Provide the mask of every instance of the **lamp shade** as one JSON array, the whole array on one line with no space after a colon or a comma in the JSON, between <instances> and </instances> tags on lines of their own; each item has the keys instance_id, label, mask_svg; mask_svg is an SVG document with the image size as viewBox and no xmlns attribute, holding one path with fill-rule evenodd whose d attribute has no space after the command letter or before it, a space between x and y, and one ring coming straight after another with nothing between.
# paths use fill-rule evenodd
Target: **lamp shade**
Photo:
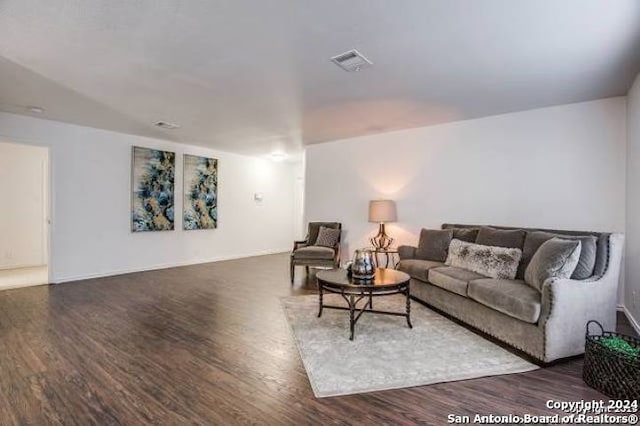
<instances>
[{"instance_id":1,"label":"lamp shade","mask_svg":"<svg viewBox=\"0 0 640 426\"><path fill-rule=\"evenodd\" d=\"M395 222L397 219L397 214L395 201L391 200L373 200L369 202L369 222L380 223L384 223Z\"/></svg>"}]
</instances>

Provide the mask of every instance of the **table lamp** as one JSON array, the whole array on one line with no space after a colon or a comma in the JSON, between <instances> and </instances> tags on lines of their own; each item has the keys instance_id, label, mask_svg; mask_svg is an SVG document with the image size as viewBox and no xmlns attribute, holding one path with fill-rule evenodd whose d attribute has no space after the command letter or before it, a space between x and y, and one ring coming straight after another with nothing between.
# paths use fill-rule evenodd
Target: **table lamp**
<instances>
[{"instance_id":1,"label":"table lamp","mask_svg":"<svg viewBox=\"0 0 640 426\"><path fill-rule=\"evenodd\" d=\"M379 230L377 235L369 240L376 249L388 249L393 241L385 232L385 223L395 222L397 219L396 205L394 200L373 200L369 202L369 222L374 223L379 223Z\"/></svg>"}]
</instances>

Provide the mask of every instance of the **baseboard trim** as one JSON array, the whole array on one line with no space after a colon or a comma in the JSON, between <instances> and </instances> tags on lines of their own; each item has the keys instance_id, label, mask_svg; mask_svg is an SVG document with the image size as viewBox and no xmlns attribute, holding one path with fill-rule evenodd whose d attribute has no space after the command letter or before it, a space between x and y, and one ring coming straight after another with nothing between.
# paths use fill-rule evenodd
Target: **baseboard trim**
<instances>
[{"instance_id":1,"label":"baseboard trim","mask_svg":"<svg viewBox=\"0 0 640 426\"><path fill-rule=\"evenodd\" d=\"M626 306L622 305L618 305L618 310L623 312L627 318L632 327L633 327L638 335L640 335L640 322L635 319L626 307Z\"/></svg>"},{"instance_id":2,"label":"baseboard trim","mask_svg":"<svg viewBox=\"0 0 640 426\"><path fill-rule=\"evenodd\" d=\"M259 251L246 254L238 254L223 256L219 256L203 259L190 260L186 261L160 264L137 268L122 269L96 273L54 278L51 284L58 284L76 281L99 278L141 272L157 270L199 264L239 259L260 256L284 253L289 252L290 248L278 249Z\"/></svg>"}]
</instances>

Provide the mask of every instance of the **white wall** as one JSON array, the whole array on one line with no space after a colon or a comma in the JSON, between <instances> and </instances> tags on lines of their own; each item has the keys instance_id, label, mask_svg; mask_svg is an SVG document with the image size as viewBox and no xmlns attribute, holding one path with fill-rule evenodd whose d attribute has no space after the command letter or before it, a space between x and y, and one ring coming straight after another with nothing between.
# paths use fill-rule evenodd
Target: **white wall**
<instances>
[{"instance_id":1,"label":"white wall","mask_svg":"<svg viewBox=\"0 0 640 426\"><path fill-rule=\"evenodd\" d=\"M293 235L296 240L300 240L304 238L306 234L306 227L303 220L304 218L304 198L305 186L304 179L305 175L304 156L294 164L294 201L293 224Z\"/></svg>"},{"instance_id":2,"label":"white wall","mask_svg":"<svg viewBox=\"0 0 640 426\"><path fill-rule=\"evenodd\" d=\"M293 239L293 165L238 155L192 146L15 115L0 113L0 138L17 142L50 147L52 202L51 275L54 282L139 270L289 250ZM132 144L177 152L176 187L176 230L166 232L130 233L130 189L131 148ZM217 230L182 231L181 213L182 203L182 153L212 156L219 159L219 226ZM264 201L258 204L252 199L255 192L263 193Z\"/></svg>"},{"instance_id":3,"label":"white wall","mask_svg":"<svg viewBox=\"0 0 640 426\"><path fill-rule=\"evenodd\" d=\"M638 330L640 330L640 210L640 74L636 79L627 97L627 135L628 139L627 156L627 210L626 273L624 303L628 315L632 317Z\"/></svg>"},{"instance_id":4,"label":"white wall","mask_svg":"<svg viewBox=\"0 0 640 426\"><path fill-rule=\"evenodd\" d=\"M341 220L346 230L344 252L347 257L357 248L368 245L367 238L376 234L377 225L367 223L367 204L370 199L389 198L397 201L399 222L388 226L387 231L399 243L416 244L420 227L437 228L444 222L492 224L584 230L625 232L625 201L626 101L624 96L596 101L560 106L357 138L310 146L306 151L306 220Z\"/></svg>"},{"instance_id":5,"label":"white wall","mask_svg":"<svg viewBox=\"0 0 640 426\"><path fill-rule=\"evenodd\" d=\"M48 181L47 160L48 152L46 148L0 142L0 207L0 269L17 268L42 265L47 264L47 189Z\"/></svg>"}]
</instances>

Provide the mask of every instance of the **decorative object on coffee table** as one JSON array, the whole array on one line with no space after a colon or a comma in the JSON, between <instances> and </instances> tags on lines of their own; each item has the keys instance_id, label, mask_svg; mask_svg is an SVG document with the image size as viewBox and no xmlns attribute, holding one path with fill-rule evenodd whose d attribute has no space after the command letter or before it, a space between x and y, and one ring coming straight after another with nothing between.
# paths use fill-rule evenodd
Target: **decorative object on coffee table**
<instances>
[{"instance_id":1,"label":"decorative object on coffee table","mask_svg":"<svg viewBox=\"0 0 640 426\"><path fill-rule=\"evenodd\" d=\"M318 318L322 315L323 308L349 311L350 335L349 339L353 341L355 325L364 312L369 313L406 317L408 328L412 328L410 317L410 278L408 274L391 269L377 268L372 280L363 282L349 276L347 271L343 269L333 269L318 272L316 276L318 281L319 297L319 307ZM406 297L405 312L373 310L373 297L389 296L401 294ZM347 306L325 305L323 299L325 292L338 294L347 302ZM359 308L358 303L364 300L364 304Z\"/></svg>"},{"instance_id":2,"label":"decorative object on coffee table","mask_svg":"<svg viewBox=\"0 0 640 426\"><path fill-rule=\"evenodd\" d=\"M379 223L379 230L377 235L369 240L375 248L384 249L388 249L394 240L386 234L385 227L385 223L395 222L397 219L397 213L395 201L391 200L372 200L369 204L369 222L374 223Z\"/></svg>"},{"instance_id":3,"label":"decorative object on coffee table","mask_svg":"<svg viewBox=\"0 0 640 426\"><path fill-rule=\"evenodd\" d=\"M583 370L583 379L588 385L612 398L622 400L640 400L640 339L618 333L605 331L599 322L592 320L586 324L586 333L585 352ZM589 327L592 323L600 328L600 334L589 334Z\"/></svg>"},{"instance_id":4,"label":"decorative object on coffee table","mask_svg":"<svg viewBox=\"0 0 640 426\"><path fill-rule=\"evenodd\" d=\"M373 278L375 273L375 261L373 251L366 249L359 249L355 251L353 262L351 268L352 275L354 279L365 280L369 280Z\"/></svg>"}]
</instances>

